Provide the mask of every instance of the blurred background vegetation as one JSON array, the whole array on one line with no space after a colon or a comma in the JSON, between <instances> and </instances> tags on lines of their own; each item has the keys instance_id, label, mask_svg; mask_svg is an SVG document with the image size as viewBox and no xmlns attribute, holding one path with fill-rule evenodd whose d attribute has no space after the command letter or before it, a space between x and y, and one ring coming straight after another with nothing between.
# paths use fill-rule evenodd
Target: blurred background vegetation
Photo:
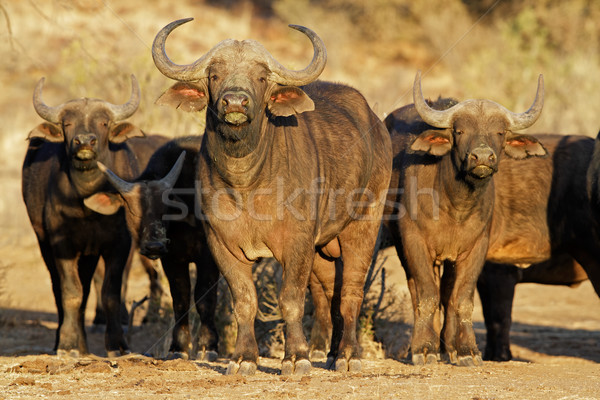
<instances>
[{"instance_id":1,"label":"blurred background vegetation","mask_svg":"<svg viewBox=\"0 0 600 400\"><path fill-rule=\"evenodd\" d=\"M600 2L593 0L372 0L180 0L176 2L151 0L0 0L0 170L0 223L3 229L0 239L0 269L24 263L23 253L30 254L28 262L42 264L20 195L20 170L25 151L27 133L41 121L32 108L31 98L36 81L45 76L44 100L52 106L84 95L120 104L129 98L129 74L135 74L140 82L143 97L139 110L130 120L146 131L174 136L202 133L203 115L188 114L153 105L157 97L173 83L158 72L152 61L150 47L157 32L168 23L178 18L195 17L194 21L176 30L167 41L168 54L176 63L191 63L224 38L257 39L288 68L302 69L312 57L310 42L301 34L288 28L288 24L304 25L316 31L326 43L329 61L321 78L350 84L362 92L380 117L412 101L412 83L417 69L424 71L423 88L426 97L489 98L516 112L525 111L533 101L538 73L544 73L546 92L543 116L528 132L551 132L595 136L600 126L600 75L599 70Z\"/></svg>"}]
</instances>

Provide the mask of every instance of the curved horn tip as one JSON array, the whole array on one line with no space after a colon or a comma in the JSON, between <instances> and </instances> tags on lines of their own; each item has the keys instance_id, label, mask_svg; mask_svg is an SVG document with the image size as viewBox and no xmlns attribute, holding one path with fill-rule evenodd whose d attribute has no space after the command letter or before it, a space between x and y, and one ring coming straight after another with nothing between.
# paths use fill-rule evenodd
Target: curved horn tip
<instances>
[{"instance_id":1,"label":"curved horn tip","mask_svg":"<svg viewBox=\"0 0 600 400\"><path fill-rule=\"evenodd\" d=\"M171 26L174 28L191 21L195 18L191 17L188 17L188 18L179 19L167 24L167 26Z\"/></svg>"},{"instance_id":2,"label":"curved horn tip","mask_svg":"<svg viewBox=\"0 0 600 400\"><path fill-rule=\"evenodd\" d=\"M303 32L303 31L310 30L310 29L300 25L293 24L289 24L288 27L289 27L296 30Z\"/></svg>"}]
</instances>

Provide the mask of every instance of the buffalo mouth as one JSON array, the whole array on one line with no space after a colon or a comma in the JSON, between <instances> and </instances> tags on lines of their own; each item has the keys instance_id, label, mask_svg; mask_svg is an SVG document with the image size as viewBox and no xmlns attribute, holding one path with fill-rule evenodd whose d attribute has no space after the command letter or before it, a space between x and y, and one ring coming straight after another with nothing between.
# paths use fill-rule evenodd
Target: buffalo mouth
<instances>
[{"instance_id":1,"label":"buffalo mouth","mask_svg":"<svg viewBox=\"0 0 600 400\"><path fill-rule=\"evenodd\" d=\"M89 148L79 148L75 154L75 158L80 161L91 161L95 159L96 157L96 152Z\"/></svg>"},{"instance_id":2,"label":"buffalo mouth","mask_svg":"<svg viewBox=\"0 0 600 400\"><path fill-rule=\"evenodd\" d=\"M87 148L80 148L73 154L71 163L74 169L82 171L88 171L97 168L96 160L97 156L96 152L91 149Z\"/></svg>"},{"instance_id":3,"label":"buffalo mouth","mask_svg":"<svg viewBox=\"0 0 600 400\"><path fill-rule=\"evenodd\" d=\"M491 167L486 165L480 164L473 168L469 171L469 174L476 178L481 179L485 179L489 177L495 173L496 171L495 169Z\"/></svg>"},{"instance_id":4,"label":"buffalo mouth","mask_svg":"<svg viewBox=\"0 0 600 400\"><path fill-rule=\"evenodd\" d=\"M242 112L235 111L233 112L229 112L225 114L223 118L226 123L230 125L237 126L241 126L249 122L249 116Z\"/></svg>"}]
</instances>

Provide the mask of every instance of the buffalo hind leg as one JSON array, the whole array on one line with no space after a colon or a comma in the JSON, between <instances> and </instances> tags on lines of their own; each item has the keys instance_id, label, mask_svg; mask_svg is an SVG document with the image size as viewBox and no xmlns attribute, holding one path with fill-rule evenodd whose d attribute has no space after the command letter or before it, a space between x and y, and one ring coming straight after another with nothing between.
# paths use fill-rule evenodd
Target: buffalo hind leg
<instances>
[{"instance_id":1,"label":"buffalo hind leg","mask_svg":"<svg viewBox=\"0 0 600 400\"><path fill-rule=\"evenodd\" d=\"M198 336L198 349L197 358L202 360L211 361L217 360L218 352L218 342L219 338L215 323L215 315L217 303L217 298L219 275L219 270L207 246L204 246L201 253L200 258L196 263L197 269L197 276L194 294L196 308L199 315L201 324Z\"/></svg>"},{"instance_id":2,"label":"buffalo hind leg","mask_svg":"<svg viewBox=\"0 0 600 400\"><path fill-rule=\"evenodd\" d=\"M343 323L341 338L335 363L335 370L340 371L360 372L361 368L357 331L358 320L364 295L364 286L367 273L372 261L380 225L380 218L371 218L366 221L354 220L338 235L343 263L341 276L342 280L339 305ZM334 338L339 333L334 321ZM332 338L332 349L334 344Z\"/></svg>"},{"instance_id":3,"label":"buffalo hind leg","mask_svg":"<svg viewBox=\"0 0 600 400\"><path fill-rule=\"evenodd\" d=\"M313 266L313 271L310 278L309 287L314 306L313 321L313 325L311 332L309 345L310 349L310 360L318 360L326 358L331 339L332 330L331 311L331 301L332 293L328 296L326 292L326 284L322 284L316 274L316 269L319 268L317 259L315 257L315 262ZM317 257L321 256L317 252ZM334 275L330 279L335 279ZM333 283L331 286L333 292Z\"/></svg>"},{"instance_id":4,"label":"buffalo hind leg","mask_svg":"<svg viewBox=\"0 0 600 400\"><path fill-rule=\"evenodd\" d=\"M477 287L482 306L483 313L486 329L486 344L483 359L493 361L508 361L512 359L512 355L510 349L510 329L512 320L511 315L513 301L515 290L515 286L518 282L519 271L516 266L511 265L495 264L489 262L485 264L482 272L478 279Z\"/></svg>"},{"instance_id":5,"label":"buffalo hind leg","mask_svg":"<svg viewBox=\"0 0 600 400\"><path fill-rule=\"evenodd\" d=\"M311 368L311 364L309 360L309 347L303 331L302 320L304 313L304 304L306 292L314 259L314 248L309 241L303 245L297 241L295 249L284 255L283 270L283 278L279 296L279 304L285 324L285 353L282 365L281 375L288 375L294 374L299 375L307 374ZM312 256L307 257L308 253Z\"/></svg>"}]
</instances>

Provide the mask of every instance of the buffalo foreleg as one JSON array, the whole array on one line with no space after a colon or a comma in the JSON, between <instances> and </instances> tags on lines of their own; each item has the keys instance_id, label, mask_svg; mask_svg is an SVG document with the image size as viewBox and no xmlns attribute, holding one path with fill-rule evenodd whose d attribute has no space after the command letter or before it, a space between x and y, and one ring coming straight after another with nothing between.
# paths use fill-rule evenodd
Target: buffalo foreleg
<instances>
[{"instance_id":1,"label":"buffalo foreleg","mask_svg":"<svg viewBox=\"0 0 600 400\"><path fill-rule=\"evenodd\" d=\"M169 283L173 306L174 318L174 323L172 335L172 342L169 351L170 357L187 359L190 355L191 349L191 338L189 324L190 298L191 291L189 269L189 262L185 259L179 259L176 254L169 253L161 258L163 269Z\"/></svg>"},{"instance_id":2,"label":"buffalo foreleg","mask_svg":"<svg viewBox=\"0 0 600 400\"><path fill-rule=\"evenodd\" d=\"M469 253L460 258L453 264L445 262L442 280L442 285L444 289L444 295L445 317L442 332L444 351L452 363L465 366L482 365L482 360L476 342L472 321L473 306L476 283L484 263L487 249L487 238L483 237L477 242Z\"/></svg>"},{"instance_id":3,"label":"buffalo foreleg","mask_svg":"<svg viewBox=\"0 0 600 400\"><path fill-rule=\"evenodd\" d=\"M131 242L129 238L122 237L108 246L109 250L103 256L105 263L105 274L104 283L102 289L102 300L103 306L107 320L107 326L105 334L105 347L109 357L113 357L129 353L129 349L125 339L123 329L121 325L121 294L123 279L123 273L128 262L130 255Z\"/></svg>"}]
</instances>

